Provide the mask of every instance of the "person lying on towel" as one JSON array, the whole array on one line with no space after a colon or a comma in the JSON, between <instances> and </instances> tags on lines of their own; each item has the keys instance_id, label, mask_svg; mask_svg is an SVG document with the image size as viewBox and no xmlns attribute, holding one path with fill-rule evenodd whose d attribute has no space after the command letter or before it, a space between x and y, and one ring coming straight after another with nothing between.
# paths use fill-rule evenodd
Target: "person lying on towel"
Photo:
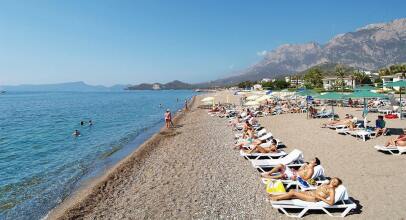
<instances>
[{"instance_id":1,"label":"person lying on towel","mask_svg":"<svg viewBox=\"0 0 406 220\"><path fill-rule=\"evenodd\" d=\"M334 205L335 195L335 190L338 186L342 184L341 178L333 177L328 184L324 184L319 186L314 190L304 191L296 191L292 189L287 193L279 195L270 195L270 199L274 201L284 200L297 199L310 202L316 202L323 201L331 206L332 205Z\"/></svg>"},{"instance_id":2,"label":"person lying on towel","mask_svg":"<svg viewBox=\"0 0 406 220\"><path fill-rule=\"evenodd\" d=\"M254 147L250 150L244 150L244 152L249 154L256 153L267 153L276 152L277 150L277 141L274 139L272 139L271 144L271 146L267 147L263 147L259 144L256 142L255 141ZM265 143L265 140L261 142Z\"/></svg>"},{"instance_id":3,"label":"person lying on towel","mask_svg":"<svg viewBox=\"0 0 406 220\"><path fill-rule=\"evenodd\" d=\"M400 135L396 138L392 138L387 141L385 145L385 147L395 146L406 147L406 128L403 129L403 134Z\"/></svg>"},{"instance_id":4,"label":"person lying on towel","mask_svg":"<svg viewBox=\"0 0 406 220\"><path fill-rule=\"evenodd\" d=\"M318 165L320 165L320 161L316 156L314 159L309 162L309 163L305 164L297 170L294 169L287 166L283 164L278 165L274 168L271 171L262 173L261 176L265 178L274 179L279 179L296 180L298 176L299 177L306 181L310 179L313 176L314 172L314 167Z\"/></svg>"}]
</instances>

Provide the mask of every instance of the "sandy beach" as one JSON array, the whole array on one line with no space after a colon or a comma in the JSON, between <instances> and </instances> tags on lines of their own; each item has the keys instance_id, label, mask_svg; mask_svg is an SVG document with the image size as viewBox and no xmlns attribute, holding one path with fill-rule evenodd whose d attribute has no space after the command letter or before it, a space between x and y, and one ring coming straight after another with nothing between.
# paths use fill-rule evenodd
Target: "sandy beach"
<instances>
[{"instance_id":1,"label":"sandy beach","mask_svg":"<svg viewBox=\"0 0 406 220\"><path fill-rule=\"evenodd\" d=\"M234 141L232 129L227 126L225 119L208 116L207 110L197 109L198 101L205 96L215 96L217 101L223 102L227 99L237 104L238 98L227 92L219 92L198 97L191 111L179 117L176 122L177 128L168 130L164 129L145 143L137 150L84 190L66 201L49 215L49 219L215 219L223 218L250 219L290 219L271 207L267 201L264 187L260 181L259 174L249 162L239 156L238 151L232 149ZM326 119L306 119L306 114L284 114L260 118L260 123L286 144L285 152L289 152L296 148L304 151L305 159L318 156L328 176L342 178L351 198L358 204L358 209L348 215L346 219L403 219L406 215L403 203L406 199L403 187L406 175L401 168L406 166L405 155L399 156L387 155L376 151L373 146L377 144L383 144L388 137L380 137L364 142L353 137L340 135L333 130L320 127ZM361 112L354 109L344 108L335 108L339 114L351 113L361 119ZM398 120L387 120L387 127L406 127L406 122ZM309 214L306 219L325 219L329 217L324 214ZM371 121L375 120L377 114L370 113L368 117Z\"/></svg>"}]
</instances>

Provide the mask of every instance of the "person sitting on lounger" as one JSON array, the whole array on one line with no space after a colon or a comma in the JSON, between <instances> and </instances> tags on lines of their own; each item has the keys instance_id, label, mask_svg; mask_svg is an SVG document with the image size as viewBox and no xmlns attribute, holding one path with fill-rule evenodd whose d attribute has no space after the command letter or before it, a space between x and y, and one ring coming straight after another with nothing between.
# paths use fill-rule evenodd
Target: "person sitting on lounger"
<instances>
[{"instance_id":1,"label":"person sitting on lounger","mask_svg":"<svg viewBox=\"0 0 406 220\"><path fill-rule=\"evenodd\" d=\"M280 195L270 195L270 199L274 201L284 200L297 199L310 202L317 202L322 201L330 205L330 206L334 205L335 199L335 190L338 186L342 184L341 178L333 177L328 184L324 184L319 186L314 190L302 191L296 191L292 189L287 193Z\"/></svg>"},{"instance_id":2,"label":"person sitting on lounger","mask_svg":"<svg viewBox=\"0 0 406 220\"><path fill-rule=\"evenodd\" d=\"M385 145L385 147L393 146L397 146L406 147L406 128L403 129L403 134L399 135L397 138L393 138L388 140Z\"/></svg>"},{"instance_id":3,"label":"person sitting on lounger","mask_svg":"<svg viewBox=\"0 0 406 220\"><path fill-rule=\"evenodd\" d=\"M314 172L314 167L318 165L320 165L320 161L316 156L313 160L299 168L298 170L295 170L283 164L279 164L274 168L271 171L262 173L261 176L265 178L276 179L283 179L296 180L297 177L301 177L302 179L307 181L308 180L313 176Z\"/></svg>"},{"instance_id":4,"label":"person sitting on lounger","mask_svg":"<svg viewBox=\"0 0 406 220\"><path fill-rule=\"evenodd\" d=\"M376 137L377 137L384 134L387 130L387 128L385 128L386 123L383 116L381 115L379 115L378 118L375 123L376 125L376 129L375 127L376 133Z\"/></svg>"},{"instance_id":5,"label":"person sitting on lounger","mask_svg":"<svg viewBox=\"0 0 406 220\"><path fill-rule=\"evenodd\" d=\"M267 153L276 152L277 150L277 141L274 139L272 139L270 147L261 147L257 142L251 150L246 150L245 152L249 154L254 153ZM264 142L263 140L262 142Z\"/></svg>"}]
</instances>

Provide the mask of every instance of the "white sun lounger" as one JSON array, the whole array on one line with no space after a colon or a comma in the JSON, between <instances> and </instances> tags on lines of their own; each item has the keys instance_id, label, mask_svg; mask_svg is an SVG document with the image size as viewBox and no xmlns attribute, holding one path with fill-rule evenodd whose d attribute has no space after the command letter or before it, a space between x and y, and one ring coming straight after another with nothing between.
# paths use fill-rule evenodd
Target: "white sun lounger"
<instances>
[{"instance_id":1,"label":"white sun lounger","mask_svg":"<svg viewBox=\"0 0 406 220\"><path fill-rule=\"evenodd\" d=\"M248 160L257 160L262 158L269 159L277 159L287 155L287 153L286 152L282 150L277 152L265 153L250 153L252 154L247 153L243 150L240 150L240 155Z\"/></svg>"},{"instance_id":2,"label":"white sun lounger","mask_svg":"<svg viewBox=\"0 0 406 220\"><path fill-rule=\"evenodd\" d=\"M349 198L346 188L342 185L337 187L335 194L335 203L331 206L326 203L322 201L318 202L308 202L297 199L290 200L272 201L271 202L272 207L280 210L289 217L293 217L300 218L310 210L322 210L327 214L332 217L345 217L351 210L356 208L356 204ZM337 210L338 209L343 209L345 210L338 215L334 215L329 211L333 210ZM290 213L287 211L291 209L299 209L302 211L297 214Z\"/></svg>"},{"instance_id":3,"label":"white sun lounger","mask_svg":"<svg viewBox=\"0 0 406 220\"><path fill-rule=\"evenodd\" d=\"M284 164L288 166L290 166L294 165L299 166L303 164L303 152L297 149L294 149L294 150L284 157L277 159L254 160L251 160L253 167L257 169L261 172L265 172L264 168L265 169L274 167L280 164Z\"/></svg>"},{"instance_id":4,"label":"white sun lounger","mask_svg":"<svg viewBox=\"0 0 406 220\"><path fill-rule=\"evenodd\" d=\"M394 155L400 155L404 153L406 153L406 147L392 146L386 147L382 145L377 145L373 147L379 151L392 153L390 154Z\"/></svg>"}]
</instances>

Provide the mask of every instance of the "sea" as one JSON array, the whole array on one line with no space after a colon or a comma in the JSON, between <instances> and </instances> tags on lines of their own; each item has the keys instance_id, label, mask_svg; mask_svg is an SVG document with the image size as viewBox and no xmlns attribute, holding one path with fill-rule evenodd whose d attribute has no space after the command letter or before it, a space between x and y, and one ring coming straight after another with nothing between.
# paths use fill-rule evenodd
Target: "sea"
<instances>
[{"instance_id":1,"label":"sea","mask_svg":"<svg viewBox=\"0 0 406 220\"><path fill-rule=\"evenodd\" d=\"M9 92L0 95L0 219L40 219L45 216L64 199L81 186L84 180L97 176L133 151L142 143L160 129L164 124L163 116L166 109L170 109L173 114L182 108L186 99L190 100L195 93L187 90L162 90L158 91L89 92ZM81 135L77 137L72 135L74 130L79 130ZM92 125L88 124L91 119Z\"/></svg>"}]
</instances>

